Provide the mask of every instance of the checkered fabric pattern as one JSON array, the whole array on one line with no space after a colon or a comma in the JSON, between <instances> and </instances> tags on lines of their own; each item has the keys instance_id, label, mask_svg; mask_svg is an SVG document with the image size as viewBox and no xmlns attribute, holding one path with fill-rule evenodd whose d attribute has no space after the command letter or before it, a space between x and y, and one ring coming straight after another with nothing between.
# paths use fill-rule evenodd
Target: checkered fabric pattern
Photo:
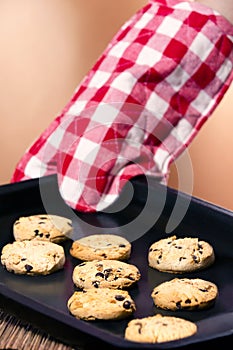
<instances>
[{"instance_id":1,"label":"checkered fabric pattern","mask_svg":"<svg viewBox=\"0 0 233 350\"><path fill-rule=\"evenodd\" d=\"M12 177L11 182L21 181L53 174L57 174L60 193L69 206L77 210L88 212L103 210L115 201L126 181L137 175L153 176L161 182L166 183L170 164L185 150L223 97L232 80L233 52L232 48L233 26L218 13L196 2L173 0L152 0L122 26L95 64L75 91L71 99L60 114L31 146L19 162Z\"/></svg>"}]
</instances>

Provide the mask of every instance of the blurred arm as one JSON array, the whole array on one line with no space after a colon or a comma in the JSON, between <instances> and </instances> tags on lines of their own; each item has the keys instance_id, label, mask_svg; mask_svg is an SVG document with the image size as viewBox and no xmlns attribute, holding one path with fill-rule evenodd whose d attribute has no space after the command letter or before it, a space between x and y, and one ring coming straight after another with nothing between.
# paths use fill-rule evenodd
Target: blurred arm
<instances>
[{"instance_id":1,"label":"blurred arm","mask_svg":"<svg viewBox=\"0 0 233 350\"><path fill-rule=\"evenodd\" d=\"M232 23L233 23L233 0L196 0L196 1L214 9L215 10L216 10L225 17Z\"/></svg>"}]
</instances>

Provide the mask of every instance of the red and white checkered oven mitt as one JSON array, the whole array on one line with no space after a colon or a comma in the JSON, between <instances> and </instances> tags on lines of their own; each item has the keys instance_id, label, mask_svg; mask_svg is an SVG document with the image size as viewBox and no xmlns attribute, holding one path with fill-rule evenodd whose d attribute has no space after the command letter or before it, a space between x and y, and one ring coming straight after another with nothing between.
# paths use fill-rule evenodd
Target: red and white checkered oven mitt
<instances>
[{"instance_id":1,"label":"red and white checkered oven mitt","mask_svg":"<svg viewBox=\"0 0 233 350\"><path fill-rule=\"evenodd\" d=\"M103 53L78 87L62 112L30 147L19 162L11 180L13 182L50 175L57 173L60 193L68 205L75 209L86 212L103 210L115 201L126 181L134 176L142 174L157 177L159 181L166 183L169 166L187 147L220 101L232 81L233 49L233 26L218 13L196 2L173 0L152 0L122 26Z\"/></svg>"}]
</instances>

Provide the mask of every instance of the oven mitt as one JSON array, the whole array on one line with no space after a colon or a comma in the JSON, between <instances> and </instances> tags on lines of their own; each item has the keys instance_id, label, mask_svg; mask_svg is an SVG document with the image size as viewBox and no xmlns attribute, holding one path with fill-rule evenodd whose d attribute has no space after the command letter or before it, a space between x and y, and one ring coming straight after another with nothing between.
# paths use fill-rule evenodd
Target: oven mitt
<instances>
[{"instance_id":1,"label":"oven mitt","mask_svg":"<svg viewBox=\"0 0 233 350\"><path fill-rule=\"evenodd\" d=\"M13 182L57 174L59 190L65 202L74 209L86 212L93 212L105 209L117 199L126 181L140 174L156 178L160 182L166 184L170 165L188 146L223 97L232 80L233 49L232 51L233 27L222 15L199 3L175 0L151 0L123 25L75 91L72 97L61 113L29 148L18 163L11 180Z\"/></svg>"}]
</instances>

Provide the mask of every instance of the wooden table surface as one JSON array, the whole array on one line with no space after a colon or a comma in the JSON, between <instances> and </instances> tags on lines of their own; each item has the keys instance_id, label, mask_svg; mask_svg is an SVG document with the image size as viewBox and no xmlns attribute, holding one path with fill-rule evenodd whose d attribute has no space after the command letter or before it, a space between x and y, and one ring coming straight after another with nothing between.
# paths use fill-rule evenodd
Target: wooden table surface
<instances>
[{"instance_id":1,"label":"wooden table surface","mask_svg":"<svg viewBox=\"0 0 233 350\"><path fill-rule=\"evenodd\" d=\"M31 310L25 310L25 308L14 301L0 295L0 350L96 350L97 348L103 350L119 350L119 348L88 335L85 336L83 333L79 333L76 329L72 330L68 327L65 326L46 316L37 314L36 318L34 314Z\"/></svg>"},{"instance_id":2,"label":"wooden table surface","mask_svg":"<svg viewBox=\"0 0 233 350\"><path fill-rule=\"evenodd\" d=\"M74 348L57 340L49 335L34 327L28 324L21 321L12 315L0 310L0 349L23 350L73 350Z\"/></svg>"}]
</instances>

